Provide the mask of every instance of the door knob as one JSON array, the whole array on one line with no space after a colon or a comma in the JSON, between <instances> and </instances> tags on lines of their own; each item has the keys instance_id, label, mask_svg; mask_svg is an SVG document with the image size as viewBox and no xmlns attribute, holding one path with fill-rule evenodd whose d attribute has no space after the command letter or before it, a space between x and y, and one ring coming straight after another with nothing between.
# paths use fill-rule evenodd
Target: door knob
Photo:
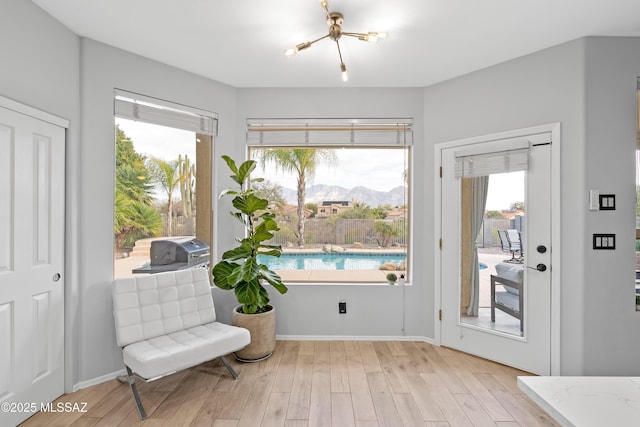
<instances>
[{"instance_id":1,"label":"door knob","mask_svg":"<svg viewBox=\"0 0 640 427\"><path fill-rule=\"evenodd\" d=\"M526 267L528 268L542 272L546 271L547 270L547 266L544 264L540 263L535 267Z\"/></svg>"},{"instance_id":2,"label":"door knob","mask_svg":"<svg viewBox=\"0 0 640 427\"><path fill-rule=\"evenodd\" d=\"M55 282L59 281L61 277L60 273L55 273L53 276L53 281Z\"/></svg>"}]
</instances>

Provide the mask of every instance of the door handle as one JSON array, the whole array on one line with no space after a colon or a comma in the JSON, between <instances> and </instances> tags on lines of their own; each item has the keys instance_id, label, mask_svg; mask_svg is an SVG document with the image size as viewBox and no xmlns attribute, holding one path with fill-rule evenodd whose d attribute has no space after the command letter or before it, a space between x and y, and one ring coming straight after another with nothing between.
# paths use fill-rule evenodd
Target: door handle
<instances>
[{"instance_id":1,"label":"door handle","mask_svg":"<svg viewBox=\"0 0 640 427\"><path fill-rule=\"evenodd\" d=\"M540 263L535 267L533 267L527 266L527 268L535 270L542 272L546 271L547 270L547 266L544 264Z\"/></svg>"}]
</instances>

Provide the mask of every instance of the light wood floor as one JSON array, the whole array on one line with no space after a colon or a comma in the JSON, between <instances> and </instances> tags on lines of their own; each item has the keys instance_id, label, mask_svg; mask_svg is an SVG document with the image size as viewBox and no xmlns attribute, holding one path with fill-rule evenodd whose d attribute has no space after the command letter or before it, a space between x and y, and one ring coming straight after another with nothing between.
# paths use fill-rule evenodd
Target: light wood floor
<instances>
[{"instance_id":1,"label":"light wood floor","mask_svg":"<svg viewBox=\"0 0 640 427\"><path fill-rule=\"evenodd\" d=\"M516 376L526 373L456 351L419 342L338 341L279 341L273 356L264 362L244 364L228 359L240 375L240 380L233 381L219 359L150 383L140 385L139 389L149 418L141 424L128 385L114 380L62 396L57 402L87 404L88 412L54 413L38 413L21 425L26 427L37 426L211 426L221 427L242 426L367 426L438 426L553 426L558 425L516 387Z\"/></svg>"}]
</instances>

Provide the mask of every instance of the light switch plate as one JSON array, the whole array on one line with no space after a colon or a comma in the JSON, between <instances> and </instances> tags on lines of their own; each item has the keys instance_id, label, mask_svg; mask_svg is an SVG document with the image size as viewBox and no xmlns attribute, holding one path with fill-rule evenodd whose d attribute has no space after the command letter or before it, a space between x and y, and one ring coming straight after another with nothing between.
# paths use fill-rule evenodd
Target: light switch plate
<instances>
[{"instance_id":1,"label":"light switch plate","mask_svg":"<svg viewBox=\"0 0 640 427\"><path fill-rule=\"evenodd\" d=\"M589 190L589 210L594 211L595 211L599 210L600 206L599 194L599 190Z\"/></svg>"}]
</instances>

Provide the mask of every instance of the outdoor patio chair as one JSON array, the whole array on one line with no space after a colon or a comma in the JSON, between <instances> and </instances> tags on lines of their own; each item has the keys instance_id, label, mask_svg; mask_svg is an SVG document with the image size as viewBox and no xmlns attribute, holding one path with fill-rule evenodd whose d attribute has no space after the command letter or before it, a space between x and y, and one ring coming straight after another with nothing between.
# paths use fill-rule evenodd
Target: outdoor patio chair
<instances>
[{"instance_id":1,"label":"outdoor patio chair","mask_svg":"<svg viewBox=\"0 0 640 427\"><path fill-rule=\"evenodd\" d=\"M520 334L523 335L524 311L523 266L500 263L495 266L496 271L496 275L491 275L491 321L495 323L495 310L498 309L514 317L520 321Z\"/></svg>"},{"instance_id":2,"label":"outdoor patio chair","mask_svg":"<svg viewBox=\"0 0 640 427\"><path fill-rule=\"evenodd\" d=\"M515 263L523 263L523 253L521 241L520 234L517 230L513 229L509 229L507 230L498 230L498 234L501 242L501 247L504 252L508 252L512 254L512 258L504 261L504 262ZM516 254L519 254L518 258L516 258Z\"/></svg>"}]
</instances>

